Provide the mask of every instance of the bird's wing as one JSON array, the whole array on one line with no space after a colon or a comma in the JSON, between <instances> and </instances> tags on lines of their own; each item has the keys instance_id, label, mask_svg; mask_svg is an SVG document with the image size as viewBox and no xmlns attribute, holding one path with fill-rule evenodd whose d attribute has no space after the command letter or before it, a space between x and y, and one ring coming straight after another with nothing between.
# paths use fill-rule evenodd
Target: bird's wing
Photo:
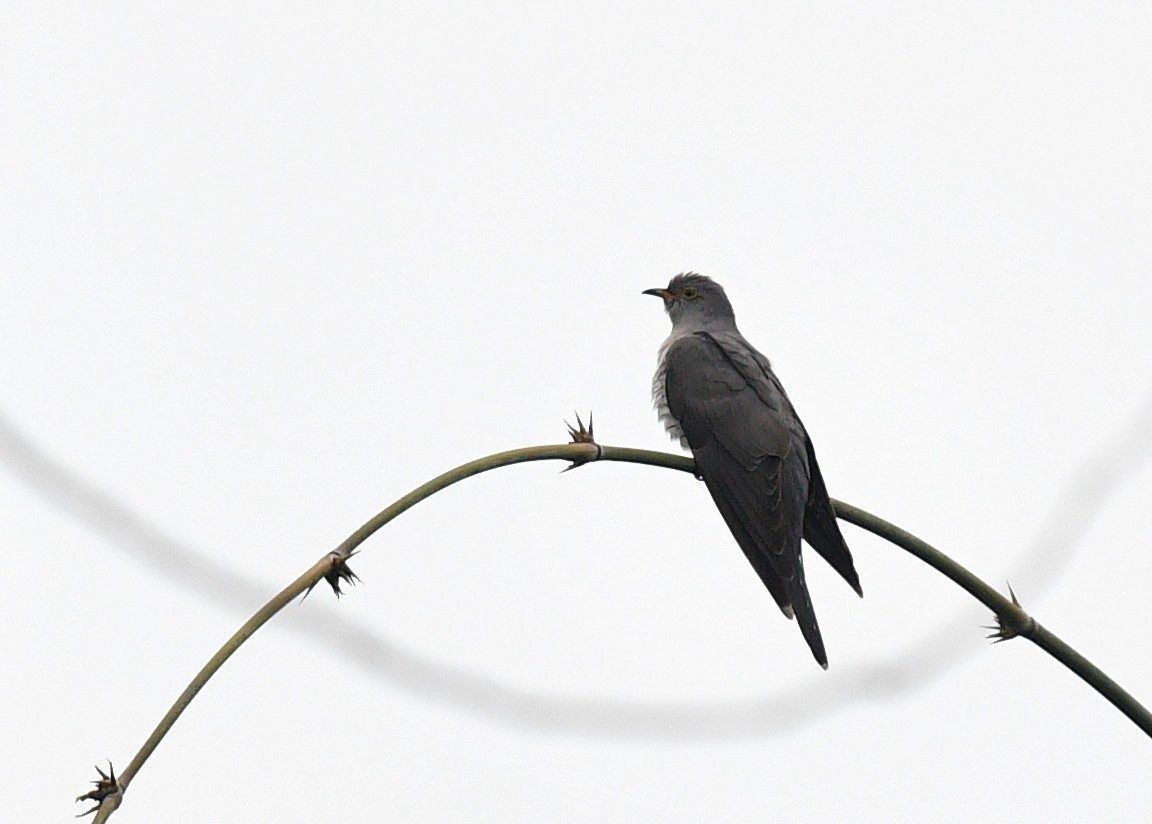
<instances>
[{"instance_id":1,"label":"bird's wing","mask_svg":"<svg viewBox=\"0 0 1152 824\"><path fill-rule=\"evenodd\" d=\"M767 358L750 344L737 332L725 332L714 336L716 342L762 396L772 399L781 398L793 422L792 431L793 442L802 455L808 493L804 516L803 537L853 588L859 595L863 595L861 586L852 557L840 530L816 456L812 441L789 401Z\"/></svg>"},{"instance_id":2,"label":"bird's wing","mask_svg":"<svg viewBox=\"0 0 1152 824\"><path fill-rule=\"evenodd\" d=\"M817 661L826 666L826 657L805 583L800 548L808 486L807 453L797 433L802 431L779 384L762 378L754 353L707 333L699 333L676 340L665 353L665 389L669 409L684 433L709 492L741 548L786 616L794 612Z\"/></svg>"},{"instance_id":3,"label":"bird's wing","mask_svg":"<svg viewBox=\"0 0 1152 824\"><path fill-rule=\"evenodd\" d=\"M788 401L783 389L767 358L753 347L737 332L726 332L715 336L718 344L761 393L769 397L783 396L793 423L792 432L793 440L798 452L802 452L804 470L807 481L808 495L804 514L803 537L862 597L862 590L852 557L841 532L825 485L812 442L805 428Z\"/></svg>"},{"instance_id":4,"label":"bird's wing","mask_svg":"<svg viewBox=\"0 0 1152 824\"><path fill-rule=\"evenodd\" d=\"M863 598L862 589L852 556L841 533L816 457L811 440L805 431L805 444L810 472L809 492L804 521L803 537L853 588Z\"/></svg>"}]
</instances>

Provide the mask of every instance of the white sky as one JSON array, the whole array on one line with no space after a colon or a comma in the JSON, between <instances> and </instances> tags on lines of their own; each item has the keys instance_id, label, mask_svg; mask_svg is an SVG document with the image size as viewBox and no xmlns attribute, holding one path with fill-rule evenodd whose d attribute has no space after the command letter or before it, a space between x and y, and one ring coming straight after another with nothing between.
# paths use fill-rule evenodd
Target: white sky
<instances>
[{"instance_id":1,"label":"white sky","mask_svg":"<svg viewBox=\"0 0 1152 824\"><path fill-rule=\"evenodd\" d=\"M832 492L920 534L996 585L1010 579L1025 606L1144 701L1151 701L1148 502L1152 489L1152 11L1147 4L983 3L853 5L483 4L50 4L13 2L0 13L0 540L8 565L0 593L0 755L11 821L63 821L105 758L122 768L204 660L256 607L379 509L440 471L495 450L563 440L563 418L592 407L602 443L672 450L650 408L649 379L668 320L643 290L691 268L725 283L745 335L770 356L813 436ZM1020 821L1138 820L1152 807L1151 742L1100 697L1028 643L986 644L987 611L902 551L846 526L867 596L862 602L815 556L807 568L832 667L824 674L749 568L700 485L684 474L606 463L558 476L559 463L489 473L422 504L375 536L353 566L365 582L339 603L318 592L256 636L204 691L134 782L115 822Z\"/></svg>"}]
</instances>

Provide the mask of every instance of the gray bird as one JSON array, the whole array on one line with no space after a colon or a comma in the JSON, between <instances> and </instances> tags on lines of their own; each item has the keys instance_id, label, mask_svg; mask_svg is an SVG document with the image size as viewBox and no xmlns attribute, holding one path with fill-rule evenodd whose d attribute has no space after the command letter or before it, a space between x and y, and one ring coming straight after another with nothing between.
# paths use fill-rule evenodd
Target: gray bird
<instances>
[{"instance_id":1,"label":"gray bird","mask_svg":"<svg viewBox=\"0 0 1152 824\"><path fill-rule=\"evenodd\" d=\"M672 322L672 332L660 348L653 384L653 403L669 434L693 453L697 469L732 534L785 616L795 618L817 662L827 670L827 657L805 580L801 551L802 536L862 597L862 590L851 554L839 529L811 441L768 360L747 341L737 329L733 309L721 285L698 273L682 273L672 278L667 288L647 289L643 293L661 297Z\"/></svg>"}]
</instances>

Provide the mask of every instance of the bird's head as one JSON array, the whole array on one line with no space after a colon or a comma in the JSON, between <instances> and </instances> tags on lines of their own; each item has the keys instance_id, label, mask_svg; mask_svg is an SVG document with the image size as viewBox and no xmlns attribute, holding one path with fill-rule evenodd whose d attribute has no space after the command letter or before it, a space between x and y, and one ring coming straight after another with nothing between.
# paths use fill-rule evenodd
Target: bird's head
<instances>
[{"instance_id":1,"label":"bird's head","mask_svg":"<svg viewBox=\"0 0 1152 824\"><path fill-rule=\"evenodd\" d=\"M734 312L722 286L706 276L690 272L679 274L673 277L666 288L656 288L645 290L643 294L658 296L663 299L665 308L675 327L679 322L702 326L717 322L734 324Z\"/></svg>"}]
</instances>

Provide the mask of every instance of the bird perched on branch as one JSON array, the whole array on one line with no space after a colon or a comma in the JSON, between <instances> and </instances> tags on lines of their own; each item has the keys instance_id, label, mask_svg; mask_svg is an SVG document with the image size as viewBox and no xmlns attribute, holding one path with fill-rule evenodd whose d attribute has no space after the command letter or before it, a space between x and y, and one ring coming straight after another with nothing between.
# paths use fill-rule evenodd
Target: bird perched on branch
<instances>
[{"instance_id":1,"label":"bird perched on branch","mask_svg":"<svg viewBox=\"0 0 1152 824\"><path fill-rule=\"evenodd\" d=\"M698 472L738 544L786 617L796 619L816 661L827 670L827 656L805 579L801 550L802 537L862 596L862 590L851 554L839 529L811 440L768 361L737 330L733 309L721 285L701 274L683 273L673 277L667 287L644 290L644 294L662 297L673 330L660 349L652 388L654 405L669 434L693 453Z\"/></svg>"}]
</instances>

